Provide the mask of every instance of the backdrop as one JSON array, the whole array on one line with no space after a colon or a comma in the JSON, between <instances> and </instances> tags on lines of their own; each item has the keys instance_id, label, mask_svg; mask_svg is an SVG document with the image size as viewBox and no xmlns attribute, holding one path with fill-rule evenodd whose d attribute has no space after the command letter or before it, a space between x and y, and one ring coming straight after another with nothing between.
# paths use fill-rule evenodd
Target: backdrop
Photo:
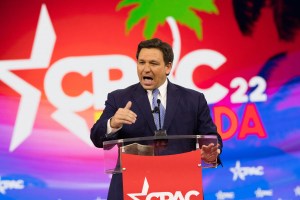
<instances>
[{"instance_id":1,"label":"backdrop","mask_svg":"<svg viewBox=\"0 0 300 200\"><path fill-rule=\"evenodd\" d=\"M170 43L174 49L175 57L172 72L168 78L174 83L203 92L209 104L213 118L224 141L224 148L222 156L224 167L204 170L203 176L205 199L300 199L300 120L300 32L299 0L260 1L250 0L208 0L188 1L110 0L60 1L48 0L22 1L0 0L0 191L0 199L106 199L110 176L104 173L103 151L92 146L89 137L89 130L104 108L104 102L109 92L137 82L135 53L137 45L141 40L157 37Z\"/></svg>"}]
</instances>

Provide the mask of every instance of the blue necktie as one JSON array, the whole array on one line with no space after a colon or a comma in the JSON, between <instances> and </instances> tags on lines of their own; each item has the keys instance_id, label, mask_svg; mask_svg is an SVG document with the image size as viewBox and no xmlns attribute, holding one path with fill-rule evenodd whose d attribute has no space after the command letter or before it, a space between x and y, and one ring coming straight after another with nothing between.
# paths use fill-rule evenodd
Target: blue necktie
<instances>
[{"instance_id":1,"label":"blue necktie","mask_svg":"<svg viewBox=\"0 0 300 200\"><path fill-rule=\"evenodd\" d=\"M159 91L158 89L154 89L152 92L153 96L152 103L152 108L155 109L155 107L158 107L157 100L157 96L158 98ZM163 105L160 103L159 109L160 113L161 125L161 129L163 126L165 113L165 109ZM157 127L157 131L158 130L160 129L159 122L159 114L158 112L154 112L153 115L156 127Z\"/></svg>"}]
</instances>

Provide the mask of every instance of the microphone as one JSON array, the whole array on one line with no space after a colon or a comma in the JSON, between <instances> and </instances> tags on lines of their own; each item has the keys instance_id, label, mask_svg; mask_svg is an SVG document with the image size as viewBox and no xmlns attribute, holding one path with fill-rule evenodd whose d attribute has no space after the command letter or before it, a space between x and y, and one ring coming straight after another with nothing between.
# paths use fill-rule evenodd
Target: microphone
<instances>
[{"instance_id":1,"label":"microphone","mask_svg":"<svg viewBox=\"0 0 300 200\"><path fill-rule=\"evenodd\" d=\"M158 113L159 112L159 108L157 106L153 108L155 109L152 110L152 113Z\"/></svg>"}]
</instances>

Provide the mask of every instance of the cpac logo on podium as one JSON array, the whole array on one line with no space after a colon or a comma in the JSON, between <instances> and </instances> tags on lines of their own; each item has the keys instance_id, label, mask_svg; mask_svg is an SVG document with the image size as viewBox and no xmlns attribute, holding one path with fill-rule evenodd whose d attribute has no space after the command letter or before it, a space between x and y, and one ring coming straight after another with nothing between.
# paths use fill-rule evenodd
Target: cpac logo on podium
<instances>
[{"instance_id":1,"label":"cpac logo on podium","mask_svg":"<svg viewBox=\"0 0 300 200\"><path fill-rule=\"evenodd\" d=\"M136 200L140 200L139 196L140 197L144 197L141 199L150 200L153 198L155 199L166 200L190 200L192 196L196 196L195 197L199 196L200 192L196 190L191 190L186 193L187 194L182 194L182 192L180 191L176 191L174 194L170 192L152 192L148 194L149 186L148 182L146 177L145 177L143 186L142 191L141 193L131 193L127 194L131 199Z\"/></svg>"}]
</instances>

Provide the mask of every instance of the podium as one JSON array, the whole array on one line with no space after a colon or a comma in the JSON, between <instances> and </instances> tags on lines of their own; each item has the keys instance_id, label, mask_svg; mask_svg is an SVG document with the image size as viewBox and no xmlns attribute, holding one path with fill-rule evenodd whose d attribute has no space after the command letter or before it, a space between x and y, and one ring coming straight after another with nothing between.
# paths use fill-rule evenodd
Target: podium
<instances>
[{"instance_id":1,"label":"podium","mask_svg":"<svg viewBox=\"0 0 300 200\"><path fill-rule=\"evenodd\" d=\"M122 174L123 178L123 191L124 199L168 199L177 200L187 199L191 200L196 199L203 199L202 178L202 168L213 168L217 166L217 160L206 162L201 159L201 147L212 143L216 145L218 142L217 136L213 135L169 135L167 136L153 136L106 141L103 143L105 172L109 174Z\"/></svg>"}]
</instances>

